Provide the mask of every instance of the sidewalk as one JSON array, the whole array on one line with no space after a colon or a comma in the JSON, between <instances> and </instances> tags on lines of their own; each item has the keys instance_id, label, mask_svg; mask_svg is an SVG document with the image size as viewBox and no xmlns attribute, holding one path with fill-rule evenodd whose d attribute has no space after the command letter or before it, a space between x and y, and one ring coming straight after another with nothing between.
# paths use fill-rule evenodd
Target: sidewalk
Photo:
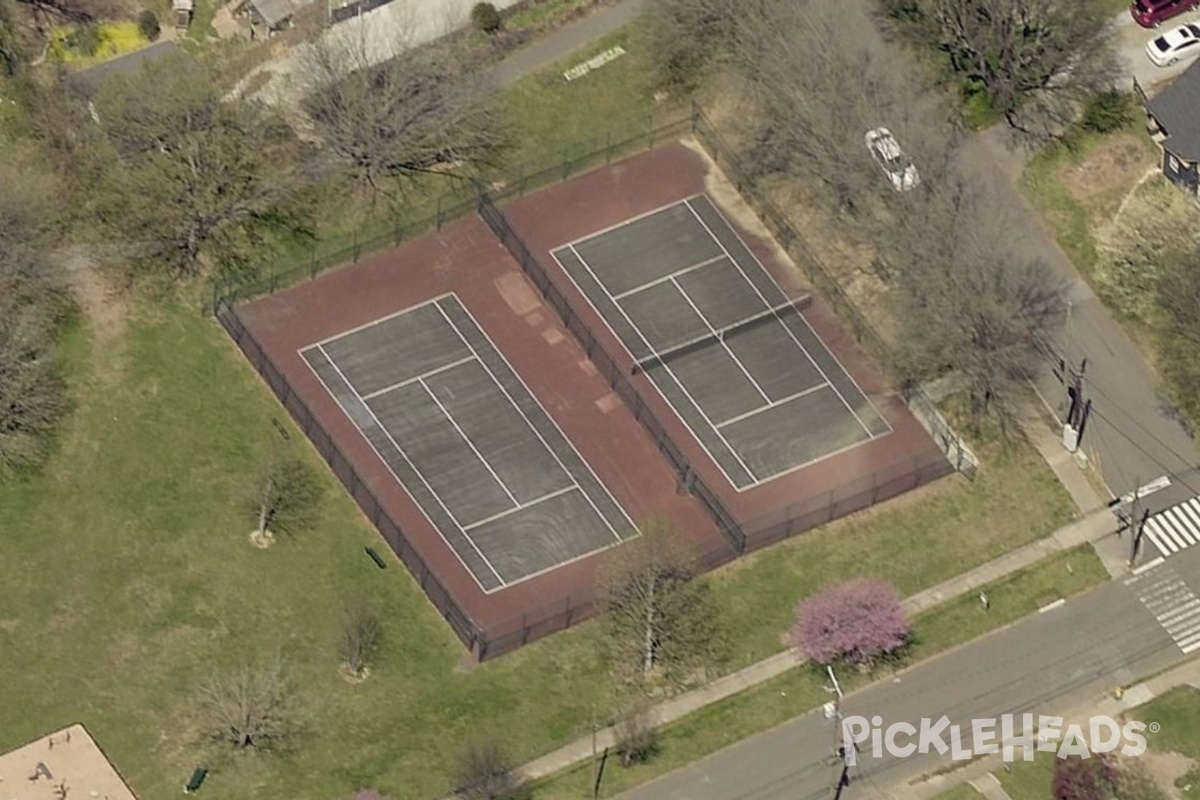
<instances>
[{"instance_id":1,"label":"sidewalk","mask_svg":"<svg viewBox=\"0 0 1200 800\"><path fill-rule=\"evenodd\" d=\"M574 22L568 24L546 37L510 55L490 70L491 77L501 86L506 86L555 62L596 40L611 33L632 21L643 10L646 0L624 0L615 5L595 11Z\"/></svg>"},{"instance_id":2,"label":"sidewalk","mask_svg":"<svg viewBox=\"0 0 1200 800\"><path fill-rule=\"evenodd\" d=\"M1115 519L1107 509L1102 507L1041 540L1032 543L906 599L904 603L906 610L914 615L1036 563L1053 554L1089 542L1095 542L1113 534ZM656 726L669 723L701 708L738 693L786 672L800 663L794 651L785 651L660 704L651 710ZM592 757L593 741L589 735L525 765L519 770L527 781L550 775ZM612 747L615 741L614 729L606 728L597 732L595 746L600 749Z\"/></svg>"}]
</instances>

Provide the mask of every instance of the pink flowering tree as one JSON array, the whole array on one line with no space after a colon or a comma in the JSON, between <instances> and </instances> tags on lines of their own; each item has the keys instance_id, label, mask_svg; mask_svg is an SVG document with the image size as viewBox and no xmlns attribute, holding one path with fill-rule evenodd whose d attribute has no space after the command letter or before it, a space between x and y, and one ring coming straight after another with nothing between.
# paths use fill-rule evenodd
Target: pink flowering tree
<instances>
[{"instance_id":1,"label":"pink flowering tree","mask_svg":"<svg viewBox=\"0 0 1200 800\"><path fill-rule=\"evenodd\" d=\"M909 640L911 628L897 591L888 583L870 578L861 578L827 586L797 604L795 622L790 632L791 643L805 658L822 665L843 662L867 668L881 658L896 654Z\"/></svg>"}]
</instances>

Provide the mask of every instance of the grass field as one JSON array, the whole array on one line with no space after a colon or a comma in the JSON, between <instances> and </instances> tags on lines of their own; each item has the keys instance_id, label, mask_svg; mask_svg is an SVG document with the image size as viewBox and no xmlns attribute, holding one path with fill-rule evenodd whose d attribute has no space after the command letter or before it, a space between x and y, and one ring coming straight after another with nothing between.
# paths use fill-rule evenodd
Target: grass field
<instances>
[{"instance_id":1,"label":"grass field","mask_svg":"<svg viewBox=\"0 0 1200 800\"><path fill-rule=\"evenodd\" d=\"M1031 160L1022 177L1022 187L1027 197L1047 221L1060 245L1085 278L1091 278L1098 259L1096 236L1099 229L1115 215L1122 202L1145 173L1157 164L1158 151L1137 122L1124 130L1106 135L1082 133L1072 138L1070 146L1054 145L1042 150Z\"/></svg>"},{"instance_id":2,"label":"grass field","mask_svg":"<svg viewBox=\"0 0 1200 800\"><path fill-rule=\"evenodd\" d=\"M75 406L45 476L0 489L5 578L0 584L0 647L5 671L0 690L0 751L75 721L84 722L142 798L174 794L198 762L212 769L204 791L223 798L337 797L368 786L399 797L432 798L445 794L454 746L473 734L500 733L520 759L536 756L584 733L594 713L605 718L611 707L604 667L596 658L595 627L585 625L468 672L457 669L464 652L399 564L381 573L361 552L379 538L315 457L327 490L322 516L316 528L260 552L246 541L251 525L239 502L280 424L302 438L215 323L184 307L138 303L124 316L96 318L72 331L63 347ZM911 593L1048 533L1072 517L1070 500L1030 447L978 443L983 466L976 482L951 477L880 508L760 554L713 577L733 652L728 669L777 651L795 601L823 581L856 574L879 574ZM297 732L287 746L274 753L237 753L199 738L194 685L216 669L281 662L291 688ZM521 149L530 154L613 124L633 124L654 102L642 94L634 49L581 81L518 86L508 102L538 116L521 135ZM385 639L375 672L366 683L353 687L338 676L334 642L343 601L367 595L383 617ZM997 599L991 615L923 626L928 642L943 645L1003 621ZM695 738L731 734L698 723ZM606 41L568 61L572 64L612 45Z\"/></svg>"},{"instance_id":3,"label":"grass field","mask_svg":"<svg viewBox=\"0 0 1200 800\"><path fill-rule=\"evenodd\" d=\"M1028 762L1021 759L1014 760L1009 771L998 769L993 773L1012 800L1051 800L1051 786L1056 760L1054 755L1049 753L1038 753L1033 760Z\"/></svg>"},{"instance_id":4,"label":"grass field","mask_svg":"<svg viewBox=\"0 0 1200 800\"><path fill-rule=\"evenodd\" d=\"M969 784L963 783L948 790L936 796L933 800L980 800L983 796L971 786Z\"/></svg>"},{"instance_id":5,"label":"grass field","mask_svg":"<svg viewBox=\"0 0 1200 800\"><path fill-rule=\"evenodd\" d=\"M1146 736L1151 750L1176 753L1192 760L1193 764L1188 772L1176 780L1176 787L1184 797L1193 800L1200 798L1200 690L1192 686L1183 686L1174 689L1148 703L1133 710L1127 717L1150 722L1157 722L1161 727L1157 733Z\"/></svg>"},{"instance_id":6,"label":"grass field","mask_svg":"<svg viewBox=\"0 0 1200 800\"><path fill-rule=\"evenodd\" d=\"M696 712L666 727L660 738L660 750L651 762L628 769L612 768L607 774L602 793L606 798L654 778L817 707L829 699L824 672L804 664L768 682ZM958 597L914 619L915 645L910 656L912 663L932 656L1036 611L1045 602L1075 594L1104 582L1110 577L1089 545L1059 555L984 588L993 601L990 611L984 613L974 595ZM592 766L587 762L534 785L535 799L584 800L591 796ZM843 688L849 690L867 684L868 678L851 674L842 677Z\"/></svg>"}]
</instances>

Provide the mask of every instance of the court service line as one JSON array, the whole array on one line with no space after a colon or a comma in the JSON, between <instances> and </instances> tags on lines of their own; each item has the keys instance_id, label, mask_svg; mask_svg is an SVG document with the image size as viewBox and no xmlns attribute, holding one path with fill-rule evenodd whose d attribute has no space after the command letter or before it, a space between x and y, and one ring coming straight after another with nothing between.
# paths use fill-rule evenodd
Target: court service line
<instances>
[{"instance_id":1,"label":"court service line","mask_svg":"<svg viewBox=\"0 0 1200 800\"><path fill-rule=\"evenodd\" d=\"M716 434L751 478L757 477L712 421L708 415L687 389L668 364L661 364L662 368L666 371ZM615 306L642 341L650 350L651 354L656 352L640 328L633 321L619 304L614 303ZM588 271L594 280L603 288L602 284L592 270L591 266L572 246L571 250ZM693 436L707 452L707 448L696 432L691 431ZM720 468L720 464L712 454L708 452L709 456ZM691 430L690 425L680 417L683 424ZM737 486L731 479L730 483Z\"/></svg>"},{"instance_id":2,"label":"court service line","mask_svg":"<svg viewBox=\"0 0 1200 800\"><path fill-rule=\"evenodd\" d=\"M729 356L766 402L770 403L770 398L757 381L741 361L733 352L717 330L678 283L672 277L672 284L709 330L716 338L721 347Z\"/></svg>"},{"instance_id":3,"label":"court service line","mask_svg":"<svg viewBox=\"0 0 1200 800\"><path fill-rule=\"evenodd\" d=\"M800 319L813 335L829 353L861 396L887 428L887 433L873 435L868 428L867 433L870 439L879 438L894 430L886 418L874 404L858 382L838 357L828 346L804 316L800 314ZM706 194L700 193L687 200L689 207L692 200L702 198L711 205L717 214L725 223L727 228L760 269L778 290L787 297L782 287L749 246L734 226L728 222L725 215L720 209ZM735 258L733 262L741 268ZM693 207L692 212L696 213Z\"/></svg>"},{"instance_id":4,"label":"court service line","mask_svg":"<svg viewBox=\"0 0 1200 800\"><path fill-rule=\"evenodd\" d=\"M307 346L300 351L302 353L307 350L333 343L338 340L355 334L367 329L407 314L435 303L444 295L420 303L375 319L344 331Z\"/></svg>"},{"instance_id":5,"label":"court service line","mask_svg":"<svg viewBox=\"0 0 1200 800\"><path fill-rule=\"evenodd\" d=\"M555 248L560 249L568 248L575 249L576 246L640 221L649 217L685 203L687 200L675 200L628 218L622 221L593 232Z\"/></svg>"},{"instance_id":6,"label":"court service line","mask_svg":"<svg viewBox=\"0 0 1200 800\"><path fill-rule=\"evenodd\" d=\"M457 296L452 292L450 296L484 338L509 371L517 380L545 418L552 424L562 440L571 450L579 461L587 470L628 524L630 530L641 533L626 512L556 422L495 343ZM515 408L541 443L564 472L580 490L597 515L608 528L618 542L623 540L610 521L596 506L589 494L580 487L574 476L521 409L475 349L439 304L438 309L447 322L480 363L493 382Z\"/></svg>"},{"instance_id":7,"label":"court service line","mask_svg":"<svg viewBox=\"0 0 1200 800\"><path fill-rule=\"evenodd\" d=\"M619 301L627 297L654 287L668 281L673 281L680 276L703 268L717 262L729 258L725 255L718 255L693 264L678 270L665 276L660 277L619 294L610 295L612 300Z\"/></svg>"},{"instance_id":8,"label":"court service line","mask_svg":"<svg viewBox=\"0 0 1200 800\"><path fill-rule=\"evenodd\" d=\"M467 356L444 365L428 371L419 375L394 384L362 396L363 401L370 400L382 395L409 385L418 381L422 381L426 378L454 368L475 360L474 356Z\"/></svg>"},{"instance_id":9,"label":"court service line","mask_svg":"<svg viewBox=\"0 0 1200 800\"><path fill-rule=\"evenodd\" d=\"M717 238L712 230L691 205L689 201L684 202L693 215L723 251L737 267L742 276L768 308L772 307L771 303L767 301L765 297L754 283L745 272L745 271L732 256L725 247L723 243ZM806 356L813 365L821 374L824 379L832 384L828 376L825 372L808 351L800 342L785 324L784 327L787 331L789 335ZM842 393L838 390L836 386L832 386L835 392L843 404L867 434L869 438L874 438L870 431L854 409L846 400ZM759 264L760 269L774 282L774 279L766 272L765 267ZM782 292L782 288L775 283L776 287ZM732 228L727 222L727 227ZM786 293L783 293L785 298L787 298ZM748 247L746 251L750 252Z\"/></svg>"},{"instance_id":10,"label":"court service line","mask_svg":"<svg viewBox=\"0 0 1200 800\"><path fill-rule=\"evenodd\" d=\"M499 485L515 506L519 507L520 503L492 467L488 461L480 452L469 437L465 433L451 414L428 386L422 377L420 381L421 386L455 430Z\"/></svg>"},{"instance_id":11,"label":"court service line","mask_svg":"<svg viewBox=\"0 0 1200 800\"><path fill-rule=\"evenodd\" d=\"M519 504L515 507L479 520L468 525L464 530L469 530L497 520L509 515L522 511L543 502L573 491L579 491L584 494L581 487L574 483L572 485L549 493L523 504Z\"/></svg>"},{"instance_id":12,"label":"court service line","mask_svg":"<svg viewBox=\"0 0 1200 800\"><path fill-rule=\"evenodd\" d=\"M506 585L505 581L487 558L482 553L457 519L450 511L438 493L434 490L425 477L407 455L403 448L398 444L388 428L382 424L375 413L365 402L334 360L328 356L322 345L317 345L319 350L377 425L405 461L418 477L455 526L459 528L461 533L502 586ZM359 428L364 438L391 472L397 483L403 487L404 483L395 473L391 466L366 435L366 433ZM457 554L457 550L442 533L439 526L422 511L431 525L439 534L449 549ZM487 592L472 571L459 555L459 560L484 591ZM420 508L420 502L414 503Z\"/></svg>"},{"instance_id":13,"label":"court service line","mask_svg":"<svg viewBox=\"0 0 1200 800\"><path fill-rule=\"evenodd\" d=\"M777 401L770 401L766 404L750 411L740 414L719 423L718 427L726 426L746 419L776 407L808 395L828 386L832 388L831 384L826 381L785 397Z\"/></svg>"}]
</instances>

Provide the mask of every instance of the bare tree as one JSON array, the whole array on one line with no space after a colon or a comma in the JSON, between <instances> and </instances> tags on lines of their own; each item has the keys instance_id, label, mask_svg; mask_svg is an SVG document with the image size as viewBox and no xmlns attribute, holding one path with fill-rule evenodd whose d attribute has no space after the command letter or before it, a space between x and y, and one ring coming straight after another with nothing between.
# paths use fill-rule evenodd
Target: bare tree
<instances>
[{"instance_id":1,"label":"bare tree","mask_svg":"<svg viewBox=\"0 0 1200 800\"><path fill-rule=\"evenodd\" d=\"M648 6L645 17L650 46L648 50L658 81L667 86L684 89L694 88L712 64L727 57L736 39L736 24L739 14L754 13L753 2L738 2L734 0L654 0Z\"/></svg>"},{"instance_id":2,"label":"bare tree","mask_svg":"<svg viewBox=\"0 0 1200 800\"><path fill-rule=\"evenodd\" d=\"M244 666L229 675L212 677L199 686L197 696L199 707L203 716L202 723L212 737L243 748L253 747L260 748L276 743L294 731L294 722L288 708L286 688L278 668L258 669Z\"/></svg>"},{"instance_id":3,"label":"bare tree","mask_svg":"<svg viewBox=\"0 0 1200 800\"><path fill-rule=\"evenodd\" d=\"M64 387L54 355L54 341L60 315L66 308L65 294L46 274L35 253L23 245L0 244L0 477L37 467L49 452L50 438L66 406Z\"/></svg>"},{"instance_id":4,"label":"bare tree","mask_svg":"<svg viewBox=\"0 0 1200 800\"><path fill-rule=\"evenodd\" d=\"M465 742L456 754L454 773L458 787L458 795L464 800L509 800L517 796L521 788L520 778L516 771L516 766L506 748L496 736L491 736Z\"/></svg>"},{"instance_id":5,"label":"bare tree","mask_svg":"<svg viewBox=\"0 0 1200 800\"><path fill-rule=\"evenodd\" d=\"M953 72L962 80L983 86L993 107L1015 131L1039 141L1060 136L1068 129L1090 97L1112 86L1120 71L1110 26L1111 14L1102 3L1065 3L1058 0L885 0L884 7L904 23L901 27L924 44L948 53Z\"/></svg>"},{"instance_id":6,"label":"bare tree","mask_svg":"<svg viewBox=\"0 0 1200 800\"><path fill-rule=\"evenodd\" d=\"M1065 320L1065 286L1046 263L1016 254L1013 247L1013 233L1024 223L1014 220L1012 206L985 183L960 178L931 189L920 204L911 205L883 244L893 262L893 312L899 327L897 359L909 380L919 382L952 373L958 378L966 395L971 424L977 429L988 415L998 419L1003 433L1011 429L1019 395L1026 391L1029 380L1043 363L1045 346Z\"/></svg>"},{"instance_id":7,"label":"bare tree","mask_svg":"<svg viewBox=\"0 0 1200 800\"><path fill-rule=\"evenodd\" d=\"M306 220L291 200L307 180L291 130L267 107L250 101L224 100L221 77L195 62L168 57L131 76L110 80L93 103L100 126L120 160L110 173L105 218L125 239L139 244L138 258L175 277L195 275L207 266L228 270L247 270L273 236L286 236L307 230Z\"/></svg>"},{"instance_id":8,"label":"bare tree","mask_svg":"<svg viewBox=\"0 0 1200 800\"><path fill-rule=\"evenodd\" d=\"M649 760L657 750L657 732L651 710L644 703L638 703L623 710L616 720L614 728L616 749L620 753L622 766L629 767L637 763L643 763Z\"/></svg>"},{"instance_id":9,"label":"bare tree","mask_svg":"<svg viewBox=\"0 0 1200 800\"><path fill-rule=\"evenodd\" d=\"M304 460L283 452L274 452L266 460L256 481L249 505L255 524L255 533L261 540L270 541L274 532L295 533L312 524L318 510L322 492L318 477Z\"/></svg>"},{"instance_id":10,"label":"bare tree","mask_svg":"<svg viewBox=\"0 0 1200 800\"><path fill-rule=\"evenodd\" d=\"M910 64L905 52L881 40L860 3L841 4L837 15L826 14L807 0L789 3L753 3L739 13L731 60L744 81L749 106L741 116L748 166L756 176L775 174L796 178L809 185L823 186L835 210L854 211L866 196L875 196L888 185L865 145L866 133L883 126L895 135L927 181L936 182L945 168L954 143L955 129L945 124L947 111L936 94L924 91L923 76Z\"/></svg>"},{"instance_id":11,"label":"bare tree","mask_svg":"<svg viewBox=\"0 0 1200 800\"><path fill-rule=\"evenodd\" d=\"M354 601L347 606L343 619L339 639L339 654L346 669L354 677L363 677L378 648L381 631L380 621L374 611L361 601Z\"/></svg>"},{"instance_id":12,"label":"bare tree","mask_svg":"<svg viewBox=\"0 0 1200 800\"><path fill-rule=\"evenodd\" d=\"M608 627L608 643L618 672L643 681L657 672L670 681L686 678L689 671L700 668L717 655L720 642L718 612L707 583L694 580L696 574L691 552L680 534L667 521L655 519L643 524L641 535L611 550L597 573L597 597Z\"/></svg>"},{"instance_id":13,"label":"bare tree","mask_svg":"<svg viewBox=\"0 0 1200 800\"><path fill-rule=\"evenodd\" d=\"M0 165L0 257L0 477L38 466L49 452L51 434L67 406L54 348L58 326L69 304L60 275L52 271L44 255L48 235L54 226L57 210L53 200L53 184L32 170Z\"/></svg>"},{"instance_id":14,"label":"bare tree","mask_svg":"<svg viewBox=\"0 0 1200 800\"><path fill-rule=\"evenodd\" d=\"M498 93L481 72L470 68L464 51L448 43L433 47L413 47L403 40L387 43L387 52L378 52L383 45L370 39L365 25L343 35L324 37L306 52L301 70L307 93L302 105L323 148L347 174L394 202L405 180L419 174L447 173L484 164L503 140L495 99Z\"/></svg>"}]
</instances>

